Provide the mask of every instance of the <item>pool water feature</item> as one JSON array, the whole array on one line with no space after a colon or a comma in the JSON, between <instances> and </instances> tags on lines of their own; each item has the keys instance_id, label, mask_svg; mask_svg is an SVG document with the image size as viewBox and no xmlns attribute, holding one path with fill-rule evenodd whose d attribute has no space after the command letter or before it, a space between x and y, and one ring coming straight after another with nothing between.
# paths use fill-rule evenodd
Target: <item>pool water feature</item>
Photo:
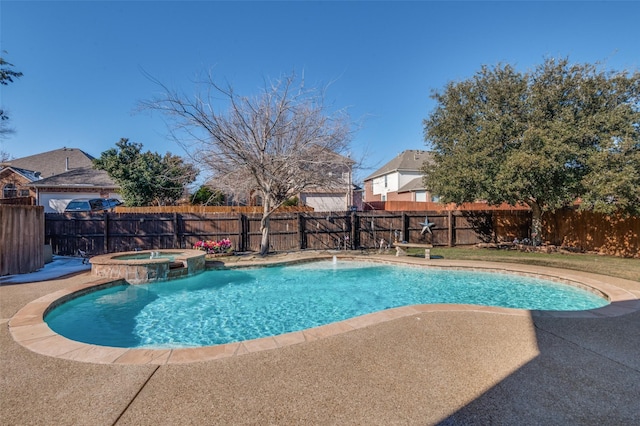
<instances>
[{"instance_id":1,"label":"pool water feature","mask_svg":"<svg viewBox=\"0 0 640 426\"><path fill-rule=\"evenodd\" d=\"M264 268L208 271L188 278L142 285L120 285L86 294L64 303L49 311L45 319L51 329L68 338L82 342L114 347L168 348L210 346L293 332L395 307L419 304L447 303L470 304L538 310L588 310L608 305L607 300L583 289L540 279L514 275L471 271L429 269L360 262L324 261L299 265Z\"/></svg>"}]
</instances>

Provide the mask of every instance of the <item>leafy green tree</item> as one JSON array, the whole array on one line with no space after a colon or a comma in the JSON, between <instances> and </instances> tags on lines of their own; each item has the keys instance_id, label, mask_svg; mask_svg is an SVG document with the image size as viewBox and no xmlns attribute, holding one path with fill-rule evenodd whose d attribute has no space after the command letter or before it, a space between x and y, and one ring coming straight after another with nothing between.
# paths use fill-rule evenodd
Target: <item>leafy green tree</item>
<instances>
[{"instance_id":1,"label":"leafy green tree","mask_svg":"<svg viewBox=\"0 0 640 426\"><path fill-rule=\"evenodd\" d=\"M22 77L23 73L16 71L12 69L13 65L5 60L4 58L0 57L0 85L5 86L13 82L15 78ZM5 137L9 134L14 131L8 127L6 123L9 117L4 109L0 108L0 137Z\"/></svg>"},{"instance_id":2,"label":"leafy green tree","mask_svg":"<svg viewBox=\"0 0 640 426\"><path fill-rule=\"evenodd\" d=\"M195 205L214 206L218 206L223 205L224 201L224 195L221 191L217 190L213 190L209 187L205 185L201 185L196 192L192 195L191 200L191 204Z\"/></svg>"},{"instance_id":3,"label":"leafy green tree","mask_svg":"<svg viewBox=\"0 0 640 426\"><path fill-rule=\"evenodd\" d=\"M532 234L539 242L542 214L581 200L581 208L608 213L619 211L631 214L640 213L640 73L604 71L591 64L570 64L567 58L558 60L548 59L532 71L521 74L509 65L485 66L470 79L446 84L445 89L431 94L438 106L424 122L425 141L433 148L434 162L424 165L425 184L445 201L458 203L485 200L491 204L525 202L532 210Z\"/></svg>"},{"instance_id":4,"label":"leafy green tree","mask_svg":"<svg viewBox=\"0 0 640 426\"><path fill-rule=\"evenodd\" d=\"M167 153L163 156L157 153L147 152L142 153L142 144L129 142L125 137L117 143L116 147L103 152L100 157L94 160L94 168L106 171L120 186L122 195L126 205L131 206L160 205L169 205L173 204L184 195L186 185L194 182L197 172L192 165L184 162L180 157Z\"/></svg>"},{"instance_id":5,"label":"leafy green tree","mask_svg":"<svg viewBox=\"0 0 640 426\"><path fill-rule=\"evenodd\" d=\"M283 202L282 206L289 207L298 206L300 202L298 197L296 196L294 196Z\"/></svg>"}]
</instances>

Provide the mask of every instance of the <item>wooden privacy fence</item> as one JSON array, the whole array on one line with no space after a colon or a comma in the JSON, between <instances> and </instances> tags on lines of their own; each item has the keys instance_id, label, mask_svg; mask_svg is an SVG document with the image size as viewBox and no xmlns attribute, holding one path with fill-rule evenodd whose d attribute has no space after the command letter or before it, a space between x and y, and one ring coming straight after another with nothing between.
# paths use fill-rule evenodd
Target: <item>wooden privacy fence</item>
<instances>
[{"instance_id":1,"label":"wooden privacy fence","mask_svg":"<svg viewBox=\"0 0 640 426\"><path fill-rule=\"evenodd\" d=\"M277 251L304 249L352 249L371 248L388 245L395 240L446 246L464 245L521 238L528 235L530 216L528 212L516 211L509 212L493 211L398 212L372 211L368 212L337 212L325 213L313 212L279 213L273 215L270 220L270 249ZM139 249L191 248L196 241L229 238L237 251L259 251L261 239L260 225L261 215L255 214L175 213L99 213L46 213L45 240L50 243L55 254L70 255L82 250L94 255L109 252L129 251ZM429 222L436 223L431 234L422 232L422 225L428 213Z\"/></svg>"},{"instance_id":2,"label":"wooden privacy fence","mask_svg":"<svg viewBox=\"0 0 640 426\"><path fill-rule=\"evenodd\" d=\"M505 203L498 205L490 205L484 202L477 202L457 204L453 203L426 202L404 201L372 201L364 203L364 210L380 210L400 212L405 211L467 211L471 210L476 211L491 211L495 210L506 211L529 211L530 209L526 204L520 204L513 206Z\"/></svg>"},{"instance_id":3,"label":"wooden privacy fence","mask_svg":"<svg viewBox=\"0 0 640 426\"><path fill-rule=\"evenodd\" d=\"M18 205L35 206L36 202L35 198L30 196L29 196L24 197L1 198L0 199L0 205Z\"/></svg>"},{"instance_id":4,"label":"wooden privacy fence","mask_svg":"<svg viewBox=\"0 0 640 426\"><path fill-rule=\"evenodd\" d=\"M608 215L585 211L579 211L574 208L567 208L551 213L546 213L543 217L543 234L546 242L553 245L576 248L581 251L594 251L599 253L624 257L635 257L640 258L640 217L633 217L618 215Z\"/></svg>"},{"instance_id":5,"label":"wooden privacy fence","mask_svg":"<svg viewBox=\"0 0 640 426\"><path fill-rule=\"evenodd\" d=\"M44 230L45 226L44 207L40 206L12 205L0 205L0 276L33 272L44 266Z\"/></svg>"},{"instance_id":6,"label":"wooden privacy fence","mask_svg":"<svg viewBox=\"0 0 640 426\"><path fill-rule=\"evenodd\" d=\"M117 213L224 213L231 214L229 213L261 214L263 210L263 206L211 206L185 205L183 206L153 206L135 207L117 206L114 211ZM314 208L306 206L282 206L277 209L277 212L312 212Z\"/></svg>"}]
</instances>

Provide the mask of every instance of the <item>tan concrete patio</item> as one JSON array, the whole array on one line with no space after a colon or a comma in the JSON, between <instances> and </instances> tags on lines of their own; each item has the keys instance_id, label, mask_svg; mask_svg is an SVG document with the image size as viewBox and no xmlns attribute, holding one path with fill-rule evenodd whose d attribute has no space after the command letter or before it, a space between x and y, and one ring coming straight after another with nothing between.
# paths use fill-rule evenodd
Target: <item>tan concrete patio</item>
<instances>
[{"instance_id":1,"label":"tan concrete patio","mask_svg":"<svg viewBox=\"0 0 640 426\"><path fill-rule=\"evenodd\" d=\"M486 309L449 305L394 316L373 316L375 320L355 322L350 327L334 327L328 332L268 350L236 350L232 357L188 363L130 364L82 362L58 357L38 354L16 342L9 332L9 320L32 301L54 292L83 284L92 277L87 273L53 281L0 286L0 374L0 420L7 425L50 424L421 424L640 424L640 322L640 283L583 273L522 265L511 267L522 273L537 273L601 287L618 298L609 307L587 313L535 314L520 310ZM505 265L440 260L406 259L438 266L504 269ZM277 262L299 257L299 253L268 258ZM237 259L245 265L261 259Z\"/></svg>"}]
</instances>

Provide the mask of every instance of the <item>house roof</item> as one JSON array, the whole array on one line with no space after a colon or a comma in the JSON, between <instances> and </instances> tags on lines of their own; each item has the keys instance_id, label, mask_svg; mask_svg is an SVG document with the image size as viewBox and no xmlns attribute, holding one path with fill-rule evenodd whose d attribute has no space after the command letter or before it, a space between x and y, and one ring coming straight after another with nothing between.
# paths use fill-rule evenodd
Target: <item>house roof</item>
<instances>
[{"instance_id":1,"label":"house roof","mask_svg":"<svg viewBox=\"0 0 640 426\"><path fill-rule=\"evenodd\" d=\"M41 178L46 178L63 173L73 169L92 167L93 163L92 161L94 157L77 148L64 148L11 160L4 163L2 165L14 167L35 172L40 172Z\"/></svg>"},{"instance_id":2,"label":"house roof","mask_svg":"<svg viewBox=\"0 0 640 426\"><path fill-rule=\"evenodd\" d=\"M381 176L398 171L419 171L425 161L432 161L432 153L421 150L406 150L401 153L383 166L367 177L365 180L370 180L375 178Z\"/></svg>"},{"instance_id":3,"label":"house roof","mask_svg":"<svg viewBox=\"0 0 640 426\"><path fill-rule=\"evenodd\" d=\"M21 176L25 179L30 182L37 181L40 177L39 173L34 171L20 168L11 166L6 166L8 167L0 168L0 173L5 173L11 171Z\"/></svg>"},{"instance_id":4,"label":"house roof","mask_svg":"<svg viewBox=\"0 0 640 426\"><path fill-rule=\"evenodd\" d=\"M398 193L409 192L417 191L426 190L422 177L416 177L401 187L397 190Z\"/></svg>"},{"instance_id":5,"label":"house roof","mask_svg":"<svg viewBox=\"0 0 640 426\"><path fill-rule=\"evenodd\" d=\"M120 187L111 179L106 171L102 170L97 170L90 167L86 167L76 169L34 182L32 186L39 188L48 187L83 188L112 188L116 189Z\"/></svg>"}]
</instances>

